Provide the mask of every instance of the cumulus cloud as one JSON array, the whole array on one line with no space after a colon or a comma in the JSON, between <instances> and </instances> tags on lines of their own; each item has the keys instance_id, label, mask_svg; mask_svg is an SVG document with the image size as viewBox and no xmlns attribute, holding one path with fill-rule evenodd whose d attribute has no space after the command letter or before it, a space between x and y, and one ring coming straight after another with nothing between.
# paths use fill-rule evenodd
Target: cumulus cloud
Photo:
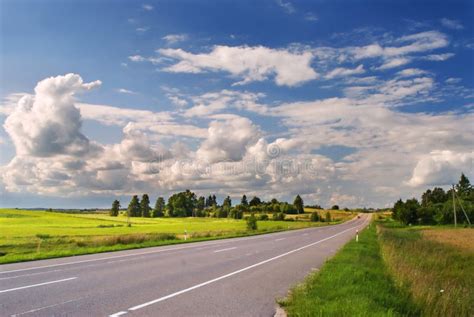
<instances>
[{"instance_id":1,"label":"cumulus cloud","mask_svg":"<svg viewBox=\"0 0 474 317\"><path fill-rule=\"evenodd\" d=\"M461 173L465 173L470 177L474 176L473 173L474 152L456 152L448 150L436 150L420 158L415 167L411 178L408 182L408 184L414 187L424 185L422 186L449 185L457 182Z\"/></svg>"},{"instance_id":2,"label":"cumulus cloud","mask_svg":"<svg viewBox=\"0 0 474 317\"><path fill-rule=\"evenodd\" d=\"M198 158L204 161L212 163L223 161L240 161L244 156L248 147L256 143L260 134L258 127L253 124L249 119L242 117L221 121L219 120L211 122L208 129L208 135L201 145L196 154Z\"/></svg>"},{"instance_id":3,"label":"cumulus cloud","mask_svg":"<svg viewBox=\"0 0 474 317\"><path fill-rule=\"evenodd\" d=\"M74 95L78 93L92 89L100 85L100 81L85 83L78 74L68 74L63 76L51 77L40 81L35 88L35 94L22 97L14 110L7 118L4 125L5 130L11 136L18 155L45 156L52 156L58 154L84 154L92 149L89 139L80 132L82 123L79 109L74 106Z\"/></svg>"},{"instance_id":4,"label":"cumulus cloud","mask_svg":"<svg viewBox=\"0 0 474 317\"><path fill-rule=\"evenodd\" d=\"M215 46L211 52L195 54L179 49L161 49L157 51L162 55L177 60L177 63L163 69L163 71L181 73L201 73L207 71L222 71L230 73L231 75L243 79L235 84L245 84L254 81L263 81L274 75L274 80L277 85L296 86L310 80L316 79L318 75L310 65L313 58L311 52L298 52L285 49L273 49L262 46L248 47L250 46L239 46L235 47L225 46Z\"/></svg>"}]
</instances>

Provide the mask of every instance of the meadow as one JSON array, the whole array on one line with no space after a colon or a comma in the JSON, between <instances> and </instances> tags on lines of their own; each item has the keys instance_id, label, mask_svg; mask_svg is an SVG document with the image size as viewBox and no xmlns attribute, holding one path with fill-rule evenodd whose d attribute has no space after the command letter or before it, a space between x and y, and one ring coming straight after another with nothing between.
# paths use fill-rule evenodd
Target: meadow
<instances>
[{"instance_id":1,"label":"meadow","mask_svg":"<svg viewBox=\"0 0 474 317\"><path fill-rule=\"evenodd\" d=\"M328 315L343 316L471 316L474 309L474 288L472 283L474 276L474 228L455 228L448 226L405 226L391 219L386 215L375 215L379 220L373 223L371 227L361 232L360 242L351 241L323 266L320 271L310 275L305 282L297 286L290 292L288 297L280 302L290 316L324 316Z\"/></svg>"},{"instance_id":2,"label":"meadow","mask_svg":"<svg viewBox=\"0 0 474 317\"><path fill-rule=\"evenodd\" d=\"M66 213L34 210L0 209L0 263L8 263L57 257L127 249L173 244L187 242L242 236L333 224L352 218L355 214L349 212L331 211L333 221L329 223L325 222L309 222L309 214L299 215L296 221L297 215L288 216L294 221L258 221L258 229L254 231L247 230L245 220L239 220L224 218L148 218L134 217L130 218L131 227L127 227L127 220L125 216L112 217L103 213Z\"/></svg>"}]
</instances>

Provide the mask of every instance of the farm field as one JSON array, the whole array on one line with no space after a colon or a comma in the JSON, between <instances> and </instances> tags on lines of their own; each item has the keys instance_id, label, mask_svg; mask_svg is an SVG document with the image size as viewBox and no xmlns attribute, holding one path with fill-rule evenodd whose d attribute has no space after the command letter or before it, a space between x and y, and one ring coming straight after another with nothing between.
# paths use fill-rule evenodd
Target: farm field
<instances>
[{"instance_id":1,"label":"farm field","mask_svg":"<svg viewBox=\"0 0 474 317\"><path fill-rule=\"evenodd\" d=\"M127 249L179 243L185 242L185 231L187 235L186 242L251 235L286 230L296 229L333 224L353 218L355 214L350 212L330 211L333 222L309 222L309 214L299 215L299 221L258 221L258 229L254 231L247 231L245 220L238 220L223 218L130 218L131 227L127 227L127 218L123 216L112 217L102 213L93 214L65 213L42 211L7 209L0 209L0 263L7 263L74 255Z\"/></svg>"}]
</instances>

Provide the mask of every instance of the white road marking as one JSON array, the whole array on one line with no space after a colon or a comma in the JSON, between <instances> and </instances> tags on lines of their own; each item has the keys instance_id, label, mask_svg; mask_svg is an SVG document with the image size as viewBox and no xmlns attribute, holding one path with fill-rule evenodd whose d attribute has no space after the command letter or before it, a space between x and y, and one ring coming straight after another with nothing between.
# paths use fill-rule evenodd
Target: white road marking
<instances>
[{"instance_id":1,"label":"white road marking","mask_svg":"<svg viewBox=\"0 0 474 317\"><path fill-rule=\"evenodd\" d=\"M122 311L117 313L116 313L112 315L109 315L109 317L117 317L128 313L126 311Z\"/></svg>"},{"instance_id":2,"label":"white road marking","mask_svg":"<svg viewBox=\"0 0 474 317\"><path fill-rule=\"evenodd\" d=\"M52 281L36 284L19 287L13 288L12 289L0 290L0 293L4 293L18 290L35 287L46 285L50 284L63 282L71 280L77 279L77 277L70 277L72 278L68 278L59 280Z\"/></svg>"},{"instance_id":3,"label":"white road marking","mask_svg":"<svg viewBox=\"0 0 474 317\"><path fill-rule=\"evenodd\" d=\"M5 280L18 278L22 277L33 276L41 274L52 273L62 271L61 269L57 269L59 270L54 270L43 272L32 273L19 275L13 276L8 277L0 278L0 280Z\"/></svg>"},{"instance_id":4,"label":"white road marking","mask_svg":"<svg viewBox=\"0 0 474 317\"><path fill-rule=\"evenodd\" d=\"M280 239L275 239L275 241L279 241L287 239L285 238L278 238Z\"/></svg>"},{"instance_id":5,"label":"white road marking","mask_svg":"<svg viewBox=\"0 0 474 317\"><path fill-rule=\"evenodd\" d=\"M307 233L302 234L305 236L309 234Z\"/></svg>"},{"instance_id":6,"label":"white road marking","mask_svg":"<svg viewBox=\"0 0 474 317\"><path fill-rule=\"evenodd\" d=\"M353 230L365 224L365 221L360 225L355 226L342 231L336 234L309 244L303 246L284 253L279 255L243 268L241 269L227 274L190 287L163 297L158 298L142 304L134 306L128 309L128 311L133 311L138 310L143 308L166 300L202 287L216 282L246 271L259 266L286 256L302 250L318 244L333 238L351 230ZM118 316L113 314L108 316Z\"/></svg>"},{"instance_id":7,"label":"white road marking","mask_svg":"<svg viewBox=\"0 0 474 317\"><path fill-rule=\"evenodd\" d=\"M32 313L42 310L58 306L66 304L71 302L75 302L83 299L85 297L81 297L83 298L69 300L67 301L55 304L42 307L34 309L24 312L12 315L10 316L13 317L14 317Z\"/></svg>"},{"instance_id":8,"label":"white road marking","mask_svg":"<svg viewBox=\"0 0 474 317\"><path fill-rule=\"evenodd\" d=\"M214 251L214 253L224 252L227 251L232 250L238 248L236 247L229 247L231 248L227 248Z\"/></svg>"}]
</instances>

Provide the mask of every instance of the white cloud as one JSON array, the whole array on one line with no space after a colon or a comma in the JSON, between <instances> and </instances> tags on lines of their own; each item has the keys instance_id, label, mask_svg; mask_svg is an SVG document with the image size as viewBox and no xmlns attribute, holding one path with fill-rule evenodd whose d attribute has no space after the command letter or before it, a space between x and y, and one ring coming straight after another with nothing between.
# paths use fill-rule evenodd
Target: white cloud
<instances>
[{"instance_id":1,"label":"white cloud","mask_svg":"<svg viewBox=\"0 0 474 317\"><path fill-rule=\"evenodd\" d=\"M296 11L296 10L293 4L289 1L279 0L275 0L278 6L280 6L286 13L291 14L295 13Z\"/></svg>"},{"instance_id":2,"label":"white cloud","mask_svg":"<svg viewBox=\"0 0 474 317\"><path fill-rule=\"evenodd\" d=\"M151 5L149 4L144 4L143 3L142 8L147 11L151 11L155 8Z\"/></svg>"},{"instance_id":3,"label":"white cloud","mask_svg":"<svg viewBox=\"0 0 474 317\"><path fill-rule=\"evenodd\" d=\"M68 74L63 76L51 77L40 81L35 88L35 95L29 95L22 97L13 111L7 118L4 125L5 130L11 136L18 155L49 156L57 154L74 153L79 154L88 152L92 146L89 141L80 131L82 122L79 110L74 104L74 94L92 89L100 85L100 80L89 83L84 83L81 77L75 74Z\"/></svg>"},{"instance_id":4,"label":"white cloud","mask_svg":"<svg viewBox=\"0 0 474 317\"><path fill-rule=\"evenodd\" d=\"M408 183L411 186L420 186L449 185L457 182L461 173L465 173L470 177L474 176L473 172L474 152L456 152L448 150L436 150L420 158L415 167L411 178Z\"/></svg>"},{"instance_id":5,"label":"white cloud","mask_svg":"<svg viewBox=\"0 0 474 317\"><path fill-rule=\"evenodd\" d=\"M143 33L149 30L149 27L139 27L135 29L137 32Z\"/></svg>"},{"instance_id":6,"label":"white cloud","mask_svg":"<svg viewBox=\"0 0 474 317\"><path fill-rule=\"evenodd\" d=\"M133 56L129 56L128 59L133 62L149 62L155 65L162 63L162 62L166 60L164 58L154 57L144 57L140 55L131 55Z\"/></svg>"},{"instance_id":7,"label":"white cloud","mask_svg":"<svg viewBox=\"0 0 474 317\"><path fill-rule=\"evenodd\" d=\"M177 97L179 96L167 95L168 99L175 105L179 107L184 107L188 105L188 102L184 99Z\"/></svg>"},{"instance_id":8,"label":"white cloud","mask_svg":"<svg viewBox=\"0 0 474 317\"><path fill-rule=\"evenodd\" d=\"M411 62L411 60L410 58L402 57L398 57L400 58L395 58L389 59L383 64L379 67L376 69L383 70L399 67L402 66Z\"/></svg>"},{"instance_id":9,"label":"white cloud","mask_svg":"<svg viewBox=\"0 0 474 317\"><path fill-rule=\"evenodd\" d=\"M460 78L456 78L452 77L447 79L446 78L445 83L450 84L456 84L461 82L463 80Z\"/></svg>"},{"instance_id":10,"label":"white cloud","mask_svg":"<svg viewBox=\"0 0 474 317\"><path fill-rule=\"evenodd\" d=\"M443 26L450 29L459 30L464 29L464 27L459 21L446 18L442 18L440 21Z\"/></svg>"},{"instance_id":11,"label":"white cloud","mask_svg":"<svg viewBox=\"0 0 474 317\"><path fill-rule=\"evenodd\" d=\"M424 32L403 36L395 40L392 44L404 44L406 45L392 46L388 46L384 47L377 43L361 47L353 47L347 49L348 53L352 55L356 60L368 58L381 57L388 59L404 56L415 53L419 53L429 51L440 48L446 47L449 43L447 36L445 34L435 31L427 31Z\"/></svg>"},{"instance_id":12,"label":"white cloud","mask_svg":"<svg viewBox=\"0 0 474 317\"><path fill-rule=\"evenodd\" d=\"M313 13L309 12L305 14L304 19L308 21L315 22L319 20L319 18Z\"/></svg>"},{"instance_id":13,"label":"white cloud","mask_svg":"<svg viewBox=\"0 0 474 317\"><path fill-rule=\"evenodd\" d=\"M397 75L401 77L411 77L424 75L428 73L427 71L415 68L409 68L407 69L402 70L398 72L397 71Z\"/></svg>"},{"instance_id":14,"label":"white cloud","mask_svg":"<svg viewBox=\"0 0 474 317\"><path fill-rule=\"evenodd\" d=\"M198 158L206 162L213 163L225 161L240 161L244 156L248 147L256 143L260 134L258 127L253 124L249 119L242 117L220 121L220 120L211 122L208 129L208 135L196 153Z\"/></svg>"},{"instance_id":15,"label":"white cloud","mask_svg":"<svg viewBox=\"0 0 474 317\"><path fill-rule=\"evenodd\" d=\"M259 98L264 97L264 95L247 92L242 92L230 90L223 90L218 92L208 93L198 96L192 98L194 106L188 109L184 112L184 116L189 117L200 116L200 117L209 115L233 108L233 109L249 111L264 114L267 110L267 106L258 102Z\"/></svg>"},{"instance_id":16,"label":"white cloud","mask_svg":"<svg viewBox=\"0 0 474 317\"><path fill-rule=\"evenodd\" d=\"M116 90L118 92L124 94L138 94L135 92L124 88L120 88Z\"/></svg>"},{"instance_id":17,"label":"white cloud","mask_svg":"<svg viewBox=\"0 0 474 317\"><path fill-rule=\"evenodd\" d=\"M169 34L161 38L164 40L169 44L174 44L180 42L185 41L188 39L188 35L186 34Z\"/></svg>"},{"instance_id":18,"label":"white cloud","mask_svg":"<svg viewBox=\"0 0 474 317\"><path fill-rule=\"evenodd\" d=\"M353 69L345 68L336 68L331 71L325 75L326 80L327 79L333 79L333 78L350 76L352 75L365 73L365 70L362 64Z\"/></svg>"},{"instance_id":19,"label":"white cloud","mask_svg":"<svg viewBox=\"0 0 474 317\"><path fill-rule=\"evenodd\" d=\"M311 67L312 54L309 52L298 52L285 49L273 49L261 46L252 47L244 46L231 47L227 46L215 46L210 53L193 54L180 49L161 49L157 51L164 56L178 60L177 63L163 69L168 72L185 73L201 73L207 71L222 71L230 73L233 76L243 79L235 84L245 84L254 81L263 81L274 75L274 80L277 85L296 86L310 80L316 79L318 75Z\"/></svg>"},{"instance_id":20,"label":"white cloud","mask_svg":"<svg viewBox=\"0 0 474 317\"><path fill-rule=\"evenodd\" d=\"M456 54L452 53L444 53L442 54L432 54L424 57L424 59L431 61L444 61L454 56Z\"/></svg>"}]
</instances>

